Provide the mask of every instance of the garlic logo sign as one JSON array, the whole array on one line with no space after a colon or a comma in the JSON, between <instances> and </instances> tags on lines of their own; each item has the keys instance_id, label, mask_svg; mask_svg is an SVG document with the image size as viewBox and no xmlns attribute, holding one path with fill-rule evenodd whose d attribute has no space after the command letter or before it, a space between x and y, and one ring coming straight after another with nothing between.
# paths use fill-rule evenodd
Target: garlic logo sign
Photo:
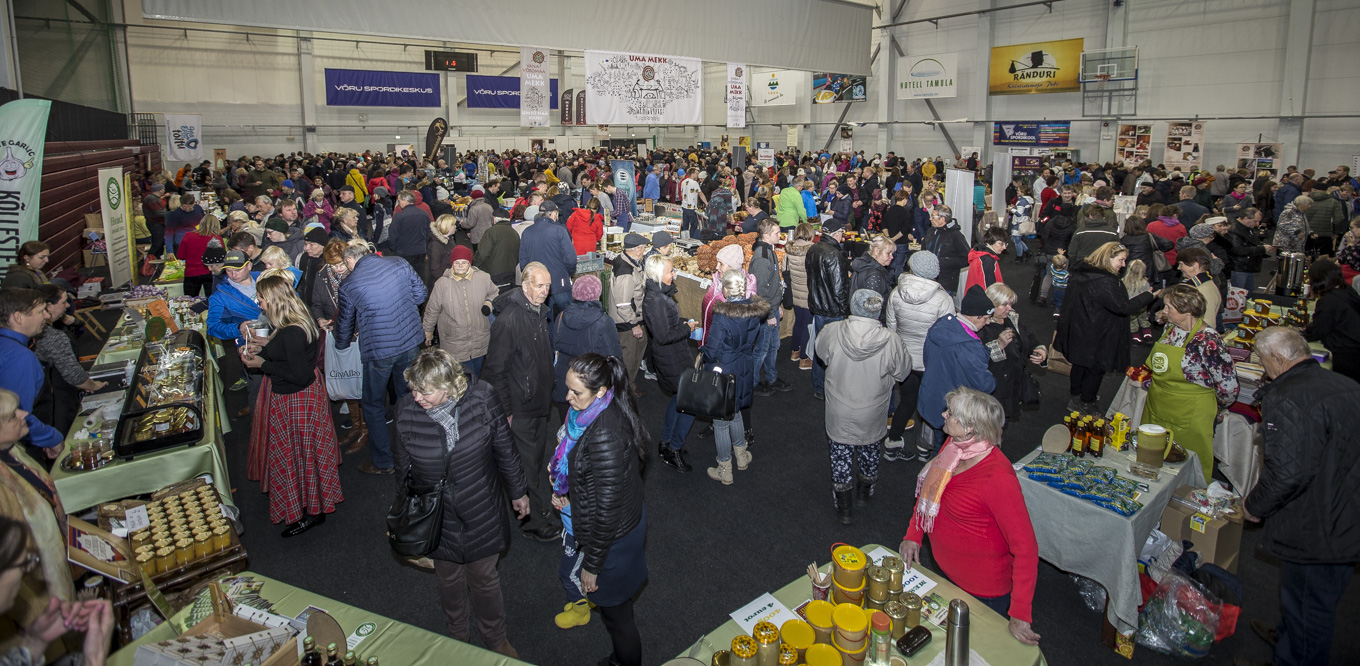
<instances>
[{"instance_id":1,"label":"garlic logo sign","mask_svg":"<svg viewBox=\"0 0 1360 666\"><path fill-rule=\"evenodd\" d=\"M113 178L109 178L106 184L106 195L111 210L115 211L121 206L122 189L117 179Z\"/></svg>"},{"instance_id":2,"label":"garlic logo sign","mask_svg":"<svg viewBox=\"0 0 1360 666\"><path fill-rule=\"evenodd\" d=\"M541 51L535 51L532 56L532 60L537 64L542 64L545 60L545 54Z\"/></svg>"},{"instance_id":3,"label":"garlic logo sign","mask_svg":"<svg viewBox=\"0 0 1360 666\"><path fill-rule=\"evenodd\" d=\"M35 153L22 144L11 144L6 146L6 157L0 161L0 180L7 181L16 181L23 178L33 166L35 162ZM27 162L14 155L14 149L16 145L27 152Z\"/></svg>"}]
</instances>

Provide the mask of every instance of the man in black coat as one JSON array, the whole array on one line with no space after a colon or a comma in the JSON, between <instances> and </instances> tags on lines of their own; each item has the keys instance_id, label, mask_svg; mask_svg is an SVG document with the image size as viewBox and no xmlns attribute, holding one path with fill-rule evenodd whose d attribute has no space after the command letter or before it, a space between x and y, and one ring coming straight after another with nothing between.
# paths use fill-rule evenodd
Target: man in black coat
<instances>
[{"instance_id":1,"label":"man in black coat","mask_svg":"<svg viewBox=\"0 0 1360 666\"><path fill-rule=\"evenodd\" d=\"M391 248L391 253L401 257L410 263L417 275L424 275L430 232L429 228L431 220L430 215L416 205L413 191L408 190L400 192L397 198L398 207L391 220L388 242Z\"/></svg>"},{"instance_id":2,"label":"man in black coat","mask_svg":"<svg viewBox=\"0 0 1360 666\"><path fill-rule=\"evenodd\" d=\"M822 225L820 241L809 248L805 258L805 262L809 309L813 316L814 329L818 334L826 324L842 320L849 315L849 264L842 245L845 230L839 218L833 217ZM820 359L814 359L812 371L812 386L815 398L823 399L825 370ZM841 195L848 201L848 191ZM849 190L844 185L841 190Z\"/></svg>"},{"instance_id":3,"label":"man in black coat","mask_svg":"<svg viewBox=\"0 0 1360 666\"><path fill-rule=\"evenodd\" d=\"M1232 224L1227 236L1230 247L1229 251L1231 276L1230 282L1233 287L1245 289L1250 293L1254 291L1256 274L1261 270L1263 258L1268 254L1273 253L1274 247L1263 243L1257 230L1262 218L1262 213L1254 208L1247 208Z\"/></svg>"},{"instance_id":4,"label":"man in black coat","mask_svg":"<svg viewBox=\"0 0 1360 666\"><path fill-rule=\"evenodd\" d=\"M1210 214L1209 210L1194 201L1197 191L1195 187L1186 185L1179 190L1179 200L1174 206L1177 210L1177 216L1186 229L1193 227L1204 216Z\"/></svg>"},{"instance_id":5,"label":"man in black coat","mask_svg":"<svg viewBox=\"0 0 1360 666\"><path fill-rule=\"evenodd\" d=\"M490 331L490 341L481 379L495 387L502 408L507 416L527 481L531 512L521 528L526 536L545 542L557 540L562 532L560 519L552 507L545 467L555 447L549 443L548 426L554 382L553 353L548 330L548 308L545 304L551 284L551 276L546 267L535 261L524 267L521 286L497 297L492 306L496 316Z\"/></svg>"},{"instance_id":6,"label":"man in black coat","mask_svg":"<svg viewBox=\"0 0 1360 666\"><path fill-rule=\"evenodd\" d=\"M357 213L356 231L366 238L371 238L371 231L369 218L362 204L358 203L355 198L355 192L352 186L345 185L339 189L339 207L354 209Z\"/></svg>"},{"instance_id":7,"label":"man in black coat","mask_svg":"<svg viewBox=\"0 0 1360 666\"><path fill-rule=\"evenodd\" d=\"M1360 491L1354 481L1360 473L1360 440L1353 435L1360 429L1360 384L1342 375L1323 369L1313 358L1305 337L1290 327L1270 327L1257 334L1255 348L1268 375L1274 379L1261 390L1264 463L1259 481L1243 503L1246 520L1265 523L1261 548L1280 560L1280 623L1274 631L1253 620L1253 629L1275 643L1274 664L1328 664L1337 606L1360 559Z\"/></svg>"}]
</instances>

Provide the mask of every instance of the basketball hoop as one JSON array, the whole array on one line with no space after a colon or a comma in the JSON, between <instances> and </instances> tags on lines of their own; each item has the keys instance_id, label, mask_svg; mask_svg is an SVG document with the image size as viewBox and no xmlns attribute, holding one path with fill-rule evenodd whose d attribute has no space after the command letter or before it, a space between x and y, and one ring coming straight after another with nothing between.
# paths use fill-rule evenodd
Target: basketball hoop
<instances>
[{"instance_id":1,"label":"basketball hoop","mask_svg":"<svg viewBox=\"0 0 1360 666\"><path fill-rule=\"evenodd\" d=\"M1108 82L1111 78L1111 74L1096 74L1095 78L1103 84Z\"/></svg>"}]
</instances>

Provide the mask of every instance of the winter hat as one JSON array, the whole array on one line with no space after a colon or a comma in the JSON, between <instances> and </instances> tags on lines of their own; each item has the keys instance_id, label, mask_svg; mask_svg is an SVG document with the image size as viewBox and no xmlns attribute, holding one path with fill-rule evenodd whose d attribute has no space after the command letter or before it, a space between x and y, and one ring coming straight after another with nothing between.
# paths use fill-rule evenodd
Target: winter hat
<instances>
[{"instance_id":1,"label":"winter hat","mask_svg":"<svg viewBox=\"0 0 1360 666\"><path fill-rule=\"evenodd\" d=\"M1105 180L1097 180L1093 183L1093 187L1096 188L1104 187L1108 185Z\"/></svg>"},{"instance_id":2,"label":"winter hat","mask_svg":"<svg viewBox=\"0 0 1360 666\"><path fill-rule=\"evenodd\" d=\"M1218 224L1227 222L1227 218L1223 216L1218 216L1214 217L1209 217L1203 223L1212 226L1214 226Z\"/></svg>"},{"instance_id":3,"label":"winter hat","mask_svg":"<svg viewBox=\"0 0 1360 666\"><path fill-rule=\"evenodd\" d=\"M625 249L630 249L645 245L649 242L647 238L641 234L630 232L625 235L623 243Z\"/></svg>"},{"instance_id":4,"label":"winter hat","mask_svg":"<svg viewBox=\"0 0 1360 666\"><path fill-rule=\"evenodd\" d=\"M728 245L719 250L716 254L717 260L732 268L741 269L744 264L744 253L740 245Z\"/></svg>"},{"instance_id":5,"label":"winter hat","mask_svg":"<svg viewBox=\"0 0 1360 666\"><path fill-rule=\"evenodd\" d=\"M389 195L389 191L387 187L380 186L373 189L373 198L387 198Z\"/></svg>"},{"instance_id":6,"label":"winter hat","mask_svg":"<svg viewBox=\"0 0 1360 666\"><path fill-rule=\"evenodd\" d=\"M979 285L973 285L966 293L962 301L959 313L965 316L987 316L991 314L995 307L991 300L987 297L984 289Z\"/></svg>"},{"instance_id":7,"label":"winter hat","mask_svg":"<svg viewBox=\"0 0 1360 666\"><path fill-rule=\"evenodd\" d=\"M471 262L475 259L472 251L469 247L462 245L456 245L452 250L450 256L450 263L463 260Z\"/></svg>"},{"instance_id":8,"label":"winter hat","mask_svg":"<svg viewBox=\"0 0 1360 666\"><path fill-rule=\"evenodd\" d=\"M309 242L324 246L329 241L329 237L324 228L320 227L310 229L305 235L303 239L307 242Z\"/></svg>"},{"instance_id":9,"label":"winter hat","mask_svg":"<svg viewBox=\"0 0 1360 666\"><path fill-rule=\"evenodd\" d=\"M471 199L475 201L481 199L483 196L483 192L480 190L475 190L470 193Z\"/></svg>"},{"instance_id":10,"label":"winter hat","mask_svg":"<svg viewBox=\"0 0 1360 666\"><path fill-rule=\"evenodd\" d=\"M294 182L290 179L284 179L281 184L282 187L290 188L294 188Z\"/></svg>"},{"instance_id":11,"label":"winter hat","mask_svg":"<svg viewBox=\"0 0 1360 666\"><path fill-rule=\"evenodd\" d=\"M842 184L837 189L837 194L847 195L851 194L851 189L848 185Z\"/></svg>"},{"instance_id":12,"label":"winter hat","mask_svg":"<svg viewBox=\"0 0 1360 666\"><path fill-rule=\"evenodd\" d=\"M938 258L932 253L928 251L916 251L909 256L908 265L912 274L922 278L933 280L937 278L940 272Z\"/></svg>"},{"instance_id":13,"label":"winter hat","mask_svg":"<svg viewBox=\"0 0 1360 666\"><path fill-rule=\"evenodd\" d=\"M860 289L853 292L850 310L853 316L877 319L884 303L882 295L870 289Z\"/></svg>"},{"instance_id":14,"label":"winter hat","mask_svg":"<svg viewBox=\"0 0 1360 666\"><path fill-rule=\"evenodd\" d=\"M448 200L450 195L448 190L443 187L438 187L436 190L436 199L440 201L444 201Z\"/></svg>"},{"instance_id":15,"label":"winter hat","mask_svg":"<svg viewBox=\"0 0 1360 666\"><path fill-rule=\"evenodd\" d=\"M1173 180L1182 179L1184 178L1183 174L1179 170L1170 172L1169 179Z\"/></svg>"},{"instance_id":16,"label":"winter hat","mask_svg":"<svg viewBox=\"0 0 1360 666\"><path fill-rule=\"evenodd\" d=\"M545 214L558 211L559 209L556 203L550 200L548 201L544 201L539 207L538 212L541 214Z\"/></svg>"},{"instance_id":17,"label":"winter hat","mask_svg":"<svg viewBox=\"0 0 1360 666\"><path fill-rule=\"evenodd\" d=\"M525 208L524 213L524 219L531 222L535 220L540 210L539 206L532 205Z\"/></svg>"},{"instance_id":18,"label":"winter hat","mask_svg":"<svg viewBox=\"0 0 1360 666\"><path fill-rule=\"evenodd\" d=\"M343 192L356 193L353 187L349 185L345 185L340 188L339 192Z\"/></svg>"},{"instance_id":19,"label":"winter hat","mask_svg":"<svg viewBox=\"0 0 1360 666\"><path fill-rule=\"evenodd\" d=\"M1214 236L1213 224L1206 222L1192 226L1188 233L1191 238L1203 240L1211 238Z\"/></svg>"},{"instance_id":20,"label":"winter hat","mask_svg":"<svg viewBox=\"0 0 1360 666\"><path fill-rule=\"evenodd\" d=\"M1196 187L1212 180L1212 178L1205 176L1201 176L1196 178L1192 181L1192 185L1196 186Z\"/></svg>"},{"instance_id":21,"label":"winter hat","mask_svg":"<svg viewBox=\"0 0 1360 666\"><path fill-rule=\"evenodd\" d=\"M202 256L202 262L205 264L220 264L224 262L226 255L226 250L222 242L219 238L212 238L209 242Z\"/></svg>"},{"instance_id":22,"label":"winter hat","mask_svg":"<svg viewBox=\"0 0 1360 666\"><path fill-rule=\"evenodd\" d=\"M150 188L150 192L162 192L166 189L163 183L153 183Z\"/></svg>"},{"instance_id":23,"label":"winter hat","mask_svg":"<svg viewBox=\"0 0 1360 666\"><path fill-rule=\"evenodd\" d=\"M289 233L289 228L288 223L279 218L275 217L268 220L265 225L265 229L269 231L274 231L286 235Z\"/></svg>"},{"instance_id":24,"label":"winter hat","mask_svg":"<svg viewBox=\"0 0 1360 666\"><path fill-rule=\"evenodd\" d=\"M654 233L651 238L651 243L654 248L658 249L666 247L672 244L673 238L669 232L663 230Z\"/></svg>"},{"instance_id":25,"label":"winter hat","mask_svg":"<svg viewBox=\"0 0 1360 666\"><path fill-rule=\"evenodd\" d=\"M682 168L677 170L677 176L682 177L686 176L686 170Z\"/></svg>"},{"instance_id":26,"label":"winter hat","mask_svg":"<svg viewBox=\"0 0 1360 666\"><path fill-rule=\"evenodd\" d=\"M598 301L602 293L602 284L600 280L596 275L587 275L577 278L573 281L571 293L573 300L585 302Z\"/></svg>"}]
</instances>

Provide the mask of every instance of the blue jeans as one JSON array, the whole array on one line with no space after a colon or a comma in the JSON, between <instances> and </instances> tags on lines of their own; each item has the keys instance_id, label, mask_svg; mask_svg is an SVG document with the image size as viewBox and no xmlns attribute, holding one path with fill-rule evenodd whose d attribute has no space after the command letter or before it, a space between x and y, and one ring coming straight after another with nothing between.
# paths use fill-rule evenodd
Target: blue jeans
<instances>
[{"instance_id":1,"label":"blue jeans","mask_svg":"<svg viewBox=\"0 0 1360 666\"><path fill-rule=\"evenodd\" d=\"M1051 292L1052 302L1056 311L1061 312L1063 302L1065 294L1065 287L1060 288L1053 288Z\"/></svg>"},{"instance_id":2,"label":"blue jeans","mask_svg":"<svg viewBox=\"0 0 1360 666\"><path fill-rule=\"evenodd\" d=\"M365 421L372 425L369 429L369 440L371 444L371 464L378 469L389 469L393 467L389 433L386 423L385 401L389 379L395 384L398 399L409 392L403 373L416 357L419 348L415 347L391 357L364 362L362 410Z\"/></svg>"},{"instance_id":3,"label":"blue jeans","mask_svg":"<svg viewBox=\"0 0 1360 666\"><path fill-rule=\"evenodd\" d=\"M1326 665L1330 663L1330 650L1334 629L1337 607L1354 571L1354 564L1303 564L1281 560L1280 589L1281 620L1278 626L1278 641L1274 650L1274 663L1280 666Z\"/></svg>"},{"instance_id":4,"label":"blue jeans","mask_svg":"<svg viewBox=\"0 0 1360 666\"><path fill-rule=\"evenodd\" d=\"M481 356L467 360L461 364L466 372L472 375L473 379L475 380L480 377L485 356Z\"/></svg>"},{"instance_id":5,"label":"blue jeans","mask_svg":"<svg viewBox=\"0 0 1360 666\"><path fill-rule=\"evenodd\" d=\"M693 415L677 412L677 396L672 395L667 407L663 429L660 442L666 444L672 449L677 451L683 448L685 440L695 419Z\"/></svg>"},{"instance_id":6,"label":"blue jeans","mask_svg":"<svg viewBox=\"0 0 1360 666\"><path fill-rule=\"evenodd\" d=\"M811 371L812 375L812 387L815 393L824 393L825 368L822 359L814 354L814 363ZM813 314L813 321L815 333L819 334L827 324L843 320L845 318L840 316L830 317ZM815 346L815 339L812 344Z\"/></svg>"},{"instance_id":7,"label":"blue jeans","mask_svg":"<svg viewBox=\"0 0 1360 666\"><path fill-rule=\"evenodd\" d=\"M745 433L743 417L739 409L730 420L714 420L713 425L717 462L731 462L733 445L745 445Z\"/></svg>"},{"instance_id":8,"label":"blue jeans","mask_svg":"<svg viewBox=\"0 0 1360 666\"><path fill-rule=\"evenodd\" d=\"M911 253L910 246L904 243L895 246L894 254L890 267L890 274L894 276L898 276L906 270L907 262Z\"/></svg>"},{"instance_id":9,"label":"blue jeans","mask_svg":"<svg viewBox=\"0 0 1360 666\"><path fill-rule=\"evenodd\" d=\"M775 325L762 324L758 330L755 346L753 352L756 383L760 382L762 368L764 372L765 382L772 383L777 380L776 359L780 345L779 326L777 322ZM780 316L776 308L776 323Z\"/></svg>"},{"instance_id":10,"label":"blue jeans","mask_svg":"<svg viewBox=\"0 0 1360 666\"><path fill-rule=\"evenodd\" d=\"M1244 271L1235 271L1231 274L1230 281L1231 286L1239 288L1245 289L1250 293L1255 291L1256 283L1256 274Z\"/></svg>"},{"instance_id":11,"label":"blue jeans","mask_svg":"<svg viewBox=\"0 0 1360 666\"><path fill-rule=\"evenodd\" d=\"M811 312L806 308L795 305L793 309L795 318L791 341L793 350L798 351L802 357L811 358L811 352L807 345L809 337L808 328L812 321Z\"/></svg>"},{"instance_id":12,"label":"blue jeans","mask_svg":"<svg viewBox=\"0 0 1360 666\"><path fill-rule=\"evenodd\" d=\"M1003 618L1009 618L1008 611L1011 604L1011 593L1006 594L998 597L976 597L981 603L999 614Z\"/></svg>"},{"instance_id":13,"label":"blue jeans","mask_svg":"<svg viewBox=\"0 0 1360 666\"><path fill-rule=\"evenodd\" d=\"M700 223L697 209L682 209L682 224L681 233L688 231L691 238L698 238L700 234Z\"/></svg>"}]
</instances>

